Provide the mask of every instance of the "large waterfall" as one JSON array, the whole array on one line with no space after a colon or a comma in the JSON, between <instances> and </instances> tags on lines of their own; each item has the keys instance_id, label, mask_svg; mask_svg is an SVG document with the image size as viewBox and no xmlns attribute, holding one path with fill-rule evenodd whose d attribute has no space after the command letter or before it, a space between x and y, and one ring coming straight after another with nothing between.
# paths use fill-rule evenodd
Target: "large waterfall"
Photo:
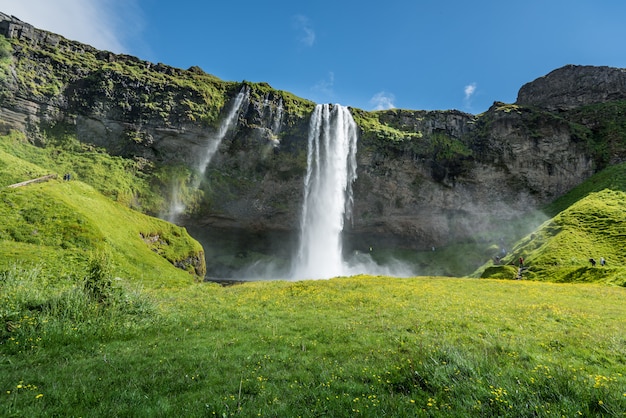
<instances>
[{"instance_id":1,"label":"large waterfall","mask_svg":"<svg viewBox=\"0 0 626 418\"><path fill-rule=\"evenodd\" d=\"M218 149L222 141L237 122L237 119L243 103L249 93L248 89L244 87L237 95L232 104L226 116L221 122L217 132L208 139L206 147L199 160L196 167L197 173L189 186L191 190L197 190L203 178L210 163ZM172 187L169 212L166 218L169 222L175 223L178 217L186 210L186 206L180 196L180 191L183 185L179 183L175 183Z\"/></svg>"},{"instance_id":2,"label":"large waterfall","mask_svg":"<svg viewBox=\"0 0 626 418\"><path fill-rule=\"evenodd\" d=\"M342 254L342 233L344 222L350 218L352 206L352 184L356 178L357 127L348 109L342 106L325 104L316 106L310 121L308 137L307 170L304 187L304 199L301 218L299 248L292 274L294 279L327 278L346 274L347 270Z\"/></svg>"}]
</instances>

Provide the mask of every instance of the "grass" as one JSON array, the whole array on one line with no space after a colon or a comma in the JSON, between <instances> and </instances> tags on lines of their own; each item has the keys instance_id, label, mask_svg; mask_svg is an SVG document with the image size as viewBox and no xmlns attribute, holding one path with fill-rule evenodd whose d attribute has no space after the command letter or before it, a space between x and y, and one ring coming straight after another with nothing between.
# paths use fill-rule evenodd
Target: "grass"
<instances>
[{"instance_id":1,"label":"grass","mask_svg":"<svg viewBox=\"0 0 626 418\"><path fill-rule=\"evenodd\" d=\"M17 261L26 261L33 265L43 261L49 271L64 275L69 262L75 264L69 269L79 269L84 266L93 252L101 250L111 253L116 273L122 277L134 277L152 281L160 281L163 274L182 280L191 280L190 274L174 267L174 263L194 257L198 257L197 271L188 266L189 272L204 276L204 263L201 246L182 228L155 218L148 217L109 200L84 183L73 181L52 180L46 183L35 184L20 188L0 190L0 212L4 221L0 226L0 266L6 266ZM48 253L51 257L41 257Z\"/></svg>"},{"instance_id":2,"label":"grass","mask_svg":"<svg viewBox=\"0 0 626 418\"><path fill-rule=\"evenodd\" d=\"M21 188L0 190L0 384L0 406L6 416L298 416L622 416L626 410L626 340L623 332L626 309L624 287L545 283L540 280L579 282L589 280L620 284L625 272L620 265L625 193L596 177L564 199L572 199L555 217L514 246L510 262L521 253L530 262L529 281L457 279L429 277L405 279L366 276L319 281L250 283L229 287L194 282L187 272L174 268L172 263L202 250L181 228L128 209L83 182L54 180ZM0 148L0 180L4 185L49 173L50 154L18 146L36 165ZM573 261L570 254L582 254L587 248L604 255L611 263L603 269L585 266L585 256ZM413 262L428 264L433 256L451 260L459 248L418 255ZM491 276L508 272L508 279L515 269L505 265ZM465 267L456 261L449 266L450 272ZM602 177L617 182L620 171Z\"/></svg>"},{"instance_id":3,"label":"grass","mask_svg":"<svg viewBox=\"0 0 626 418\"><path fill-rule=\"evenodd\" d=\"M198 283L159 289L144 286L138 293L128 282L115 283L118 293L108 306L88 297L86 305L72 296L85 291L78 285L40 276L42 272L15 269L0 277L3 305L15 309L12 332L5 332L0 349L0 400L9 416L117 416L322 416L622 416L626 408L626 342L623 331L625 289L616 287L470 279L361 277L299 282L259 282L227 287Z\"/></svg>"},{"instance_id":4,"label":"grass","mask_svg":"<svg viewBox=\"0 0 626 418\"><path fill-rule=\"evenodd\" d=\"M626 260L623 253L623 244L626 231L623 226L626 219L626 163L609 167L565 195L546 208L546 212L553 217L544 222L538 229L523 237L513 248L509 255L502 260L503 266L494 266L491 262L482 273L482 277L502 278L513 278L518 274L515 266L519 257L523 257L528 270L524 272L524 278L557 282L595 282L626 286ZM589 260L593 258L599 262L601 256L607 260L606 266L592 266Z\"/></svg>"},{"instance_id":5,"label":"grass","mask_svg":"<svg viewBox=\"0 0 626 418\"><path fill-rule=\"evenodd\" d=\"M23 133L12 132L8 135L0 136L0 159L6 164L0 168L0 187L50 173L71 174L72 178L88 183L104 195L127 206L148 213L157 213L166 205L160 194L159 171L146 161L129 159L110 155L89 145L81 144L71 135L60 139L50 139L45 146L37 147L27 142Z\"/></svg>"},{"instance_id":6,"label":"grass","mask_svg":"<svg viewBox=\"0 0 626 418\"><path fill-rule=\"evenodd\" d=\"M203 277L205 268L202 248L199 243L191 238L185 229L132 210L104 196L88 185L79 181L65 181L58 179L12 189L6 188L0 189L0 269L9 267L16 262L27 263L32 266L42 263L48 273L62 277L87 267L90 258L94 252L105 252L110 254L115 274L121 277L142 278L146 281L161 282L163 273L174 280L184 281L191 280L192 275ZM0 150L0 160L3 164L0 170L0 179L4 184L21 181L51 172ZM175 264L186 270L178 269Z\"/></svg>"}]
</instances>

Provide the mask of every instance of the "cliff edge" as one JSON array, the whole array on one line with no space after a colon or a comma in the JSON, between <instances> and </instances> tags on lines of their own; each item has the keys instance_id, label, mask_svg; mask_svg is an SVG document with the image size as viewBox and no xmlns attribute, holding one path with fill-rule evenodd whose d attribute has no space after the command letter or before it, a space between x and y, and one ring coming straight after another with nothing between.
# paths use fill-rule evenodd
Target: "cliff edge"
<instances>
[{"instance_id":1,"label":"cliff edge","mask_svg":"<svg viewBox=\"0 0 626 418\"><path fill-rule=\"evenodd\" d=\"M616 68L605 66L593 66L567 65L522 86L517 97L516 104L524 106L535 106L551 110L568 110L587 105L622 100L626 100L626 69Z\"/></svg>"}]
</instances>

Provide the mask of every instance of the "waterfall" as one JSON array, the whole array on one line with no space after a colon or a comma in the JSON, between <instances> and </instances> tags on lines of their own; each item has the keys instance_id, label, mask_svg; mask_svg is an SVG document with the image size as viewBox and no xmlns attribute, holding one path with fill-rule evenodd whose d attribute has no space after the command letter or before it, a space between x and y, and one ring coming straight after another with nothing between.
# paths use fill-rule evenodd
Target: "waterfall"
<instances>
[{"instance_id":1,"label":"waterfall","mask_svg":"<svg viewBox=\"0 0 626 418\"><path fill-rule=\"evenodd\" d=\"M281 122L282 124L283 108L283 102L282 98L279 98L279 102L277 106L276 112L273 123L272 124L272 132L275 136L276 135L280 132Z\"/></svg>"},{"instance_id":2,"label":"waterfall","mask_svg":"<svg viewBox=\"0 0 626 418\"><path fill-rule=\"evenodd\" d=\"M218 149L220 144L227 134L235 125L242 106L249 93L248 89L244 87L239 92L233 102L226 116L221 122L218 130L215 135L211 135L208 139L206 147L196 167L198 174L194 178L189 187L193 191L198 189L203 178L210 163ZM173 184L172 196L171 197L169 212L166 218L168 221L174 223L180 214L184 213L186 206L182 200L180 191L183 184Z\"/></svg>"},{"instance_id":3,"label":"waterfall","mask_svg":"<svg viewBox=\"0 0 626 418\"><path fill-rule=\"evenodd\" d=\"M201 180L203 178L207 168L216 152L219 146L226 135L235 124L244 100L249 94L248 90L244 87L237 95L225 119L222 120L217 133L214 138L210 138L209 142L203 157L199 164L198 169L200 175L197 180L196 188L198 187Z\"/></svg>"},{"instance_id":4,"label":"waterfall","mask_svg":"<svg viewBox=\"0 0 626 418\"><path fill-rule=\"evenodd\" d=\"M345 274L347 270L342 254L342 232L345 220L350 218L353 200L352 193L352 184L356 178L357 127L348 109L342 106L325 104L316 106L311 118L308 135L307 169L304 185L304 198L300 226L300 243L292 274L294 279L319 278L328 278Z\"/></svg>"}]
</instances>

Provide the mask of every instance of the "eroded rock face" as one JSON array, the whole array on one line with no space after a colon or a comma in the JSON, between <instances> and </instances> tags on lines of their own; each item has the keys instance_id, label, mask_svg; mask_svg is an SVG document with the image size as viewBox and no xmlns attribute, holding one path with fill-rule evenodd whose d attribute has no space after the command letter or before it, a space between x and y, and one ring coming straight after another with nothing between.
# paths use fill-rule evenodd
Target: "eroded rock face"
<instances>
[{"instance_id":1,"label":"eroded rock face","mask_svg":"<svg viewBox=\"0 0 626 418\"><path fill-rule=\"evenodd\" d=\"M594 163L570 131L570 126L562 120L544 115L542 120L537 114L518 108L511 109L497 104L479 118L469 115L457 114L452 117L450 123L444 124L449 134L465 144L473 153L464 159L454 175L436 176L432 167L438 162L431 156L420 156L407 152L385 156L362 147L359 152L359 176L355 189L355 217L351 231L357 235L367 231L380 239L395 237L403 239L405 245L422 249L468 240L551 201L588 178L594 172ZM446 117L440 111L422 115L421 130L426 138L435 133L432 120Z\"/></svg>"},{"instance_id":2,"label":"eroded rock face","mask_svg":"<svg viewBox=\"0 0 626 418\"><path fill-rule=\"evenodd\" d=\"M572 109L584 105L626 99L626 69L607 67L568 65L553 71L548 74L522 86L519 91L516 103L527 106L536 106L552 110L563 110Z\"/></svg>"}]
</instances>

